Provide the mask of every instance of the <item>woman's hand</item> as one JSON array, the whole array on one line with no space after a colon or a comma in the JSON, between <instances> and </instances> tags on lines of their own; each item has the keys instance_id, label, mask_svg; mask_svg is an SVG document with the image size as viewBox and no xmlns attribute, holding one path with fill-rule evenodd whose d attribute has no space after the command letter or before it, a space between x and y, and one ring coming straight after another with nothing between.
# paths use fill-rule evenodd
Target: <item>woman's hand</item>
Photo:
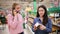
<instances>
[{"instance_id":1,"label":"woman's hand","mask_svg":"<svg viewBox=\"0 0 60 34\"><path fill-rule=\"evenodd\" d=\"M0 23L1 25L1 21L0 19Z\"/></svg>"},{"instance_id":2,"label":"woman's hand","mask_svg":"<svg viewBox=\"0 0 60 34\"><path fill-rule=\"evenodd\" d=\"M47 28L43 25L40 25L40 30L45 30Z\"/></svg>"},{"instance_id":3,"label":"woman's hand","mask_svg":"<svg viewBox=\"0 0 60 34\"><path fill-rule=\"evenodd\" d=\"M37 27L35 25L33 29L36 30L37 30Z\"/></svg>"},{"instance_id":4,"label":"woman's hand","mask_svg":"<svg viewBox=\"0 0 60 34\"><path fill-rule=\"evenodd\" d=\"M14 10L14 17L17 13L16 10Z\"/></svg>"}]
</instances>

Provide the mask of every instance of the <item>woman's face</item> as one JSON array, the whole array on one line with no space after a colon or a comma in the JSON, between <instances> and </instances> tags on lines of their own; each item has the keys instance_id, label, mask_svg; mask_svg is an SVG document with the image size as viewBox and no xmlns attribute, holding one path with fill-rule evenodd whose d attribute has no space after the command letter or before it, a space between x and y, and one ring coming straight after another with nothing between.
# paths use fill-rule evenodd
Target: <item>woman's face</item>
<instances>
[{"instance_id":1,"label":"woman's face","mask_svg":"<svg viewBox=\"0 0 60 34\"><path fill-rule=\"evenodd\" d=\"M39 13L40 17L44 17L43 16L45 12L46 11L42 8L39 8Z\"/></svg>"},{"instance_id":2,"label":"woman's face","mask_svg":"<svg viewBox=\"0 0 60 34\"><path fill-rule=\"evenodd\" d=\"M16 11L20 11L20 5L17 5L15 8Z\"/></svg>"}]
</instances>

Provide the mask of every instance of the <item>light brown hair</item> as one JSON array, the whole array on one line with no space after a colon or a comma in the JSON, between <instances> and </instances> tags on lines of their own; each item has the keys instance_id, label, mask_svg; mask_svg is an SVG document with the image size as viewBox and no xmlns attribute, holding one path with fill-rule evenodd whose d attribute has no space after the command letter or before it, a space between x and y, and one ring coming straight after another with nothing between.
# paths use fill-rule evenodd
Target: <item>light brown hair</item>
<instances>
[{"instance_id":1,"label":"light brown hair","mask_svg":"<svg viewBox=\"0 0 60 34\"><path fill-rule=\"evenodd\" d=\"M16 3L13 3L12 8L12 15L14 16L13 10L14 11L16 6L20 4Z\"/></svg>"}]
</instances>

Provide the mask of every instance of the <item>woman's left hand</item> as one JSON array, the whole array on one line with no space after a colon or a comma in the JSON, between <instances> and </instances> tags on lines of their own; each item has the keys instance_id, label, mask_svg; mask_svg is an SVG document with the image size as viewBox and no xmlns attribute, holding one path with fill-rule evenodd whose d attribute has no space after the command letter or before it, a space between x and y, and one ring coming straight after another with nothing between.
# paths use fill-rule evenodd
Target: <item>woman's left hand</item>
<instances>
[{"instance_id":1,"label":"woman's left hand","mask_svg":"<svg viewBox=\"0 0 60 34\"><path fill-rule=\"evenodd\" d=\"M47 28L43 25L40 25L40 30L45 30Z\"/></svg>"}]
</instances>

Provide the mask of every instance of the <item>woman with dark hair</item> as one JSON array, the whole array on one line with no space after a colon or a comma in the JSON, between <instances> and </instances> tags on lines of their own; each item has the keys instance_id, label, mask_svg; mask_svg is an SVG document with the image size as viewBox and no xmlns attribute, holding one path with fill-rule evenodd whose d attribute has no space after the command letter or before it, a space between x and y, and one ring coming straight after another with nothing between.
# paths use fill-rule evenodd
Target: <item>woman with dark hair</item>
<instances>
[{"instance_id":1,"label":"woman with dark hair","mask_svg":"<svg viewBox=\"0 0 60 34\"><path fill-rule=\"evenodd\" d=\"M45 6L43 5L42 5L38 7L37 11L37 15L35 19L34 20L32 27L32 29L35 33L36 34L49 34L52 30L52 22L50 18L48 18L47 14L47 10Z\"/></svg>"},{"instance_id":2,"label":"woman with dark hair","mask_svg":"<svg viewBox=\"0 0 60 34\"><path fill-rule=\"evenodd\" d=\"M8 14L7 16L7 20L9 29L10 34L23 34L23 19L21 15L22 14L19 14L20 9L20 5L16 3L15 2L12 6L12 14Z\"/></svg>"}]
</instances>

